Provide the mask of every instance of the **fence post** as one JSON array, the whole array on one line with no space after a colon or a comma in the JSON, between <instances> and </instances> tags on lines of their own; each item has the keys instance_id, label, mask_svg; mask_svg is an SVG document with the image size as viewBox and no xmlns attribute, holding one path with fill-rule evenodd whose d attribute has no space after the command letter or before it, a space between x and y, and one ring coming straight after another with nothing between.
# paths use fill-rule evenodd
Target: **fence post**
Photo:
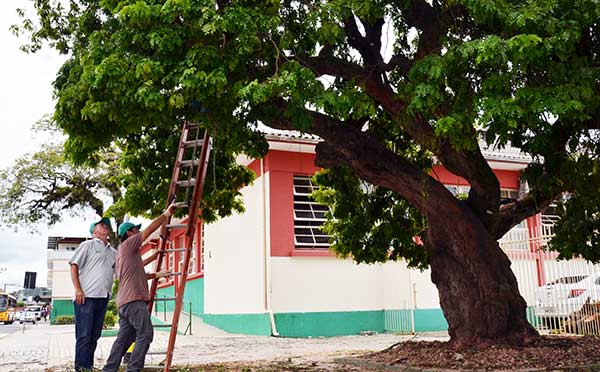
<instances>
[{"instance_id":1,"label":"fence post","mask_svg":"<svg viewBox=\"0 0 600 372\"><path fill-rule=\"evenodd\" d=\"M542 246L542 240L543 238L541 232L542 225L541 220L541 213L536 215L528 218L527 221L527 225L529 233L529 239L530 251L536 255L535 262L536 260L537 283L538 287L545 285L546 281L545 275L544 260Z\"/></svg>"},{"instance_id":2,"label":"fence post","mask_svg":"<svg viewBox=\"0 0 600 372\"><path fill-rule=\"evenodd\" d=\"M190 335L192 335L192 301L190 301L189 304L189 321L190 331Z\"/></svg>"}]
</instances>

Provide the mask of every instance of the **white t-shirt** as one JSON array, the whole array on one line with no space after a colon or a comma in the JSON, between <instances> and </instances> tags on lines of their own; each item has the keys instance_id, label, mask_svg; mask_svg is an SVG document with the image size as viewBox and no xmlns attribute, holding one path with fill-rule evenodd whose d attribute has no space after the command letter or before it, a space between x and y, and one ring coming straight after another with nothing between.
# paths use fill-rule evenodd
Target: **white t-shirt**
<instances>
[{"instance_id":1,"label":"white t-shirt","mask_svg":"<svg viewBox=\"0 0 600 372\"><path fill-rule=\"evenodd\" d=\"M106 298L110 296L115 275L116 250L108 244L106 246L98 237L82 242L73 254L69 264L77 264L79 271L79 278L82 290L85 296L91 298Z\"/></svg>"}]
</instances>

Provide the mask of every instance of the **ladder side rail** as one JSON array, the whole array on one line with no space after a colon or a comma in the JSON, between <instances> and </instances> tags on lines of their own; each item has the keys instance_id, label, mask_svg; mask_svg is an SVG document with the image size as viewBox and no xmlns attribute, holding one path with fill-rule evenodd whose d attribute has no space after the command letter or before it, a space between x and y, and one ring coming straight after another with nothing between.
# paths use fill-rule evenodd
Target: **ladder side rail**
<instances>
[{"instance_id":1,"label":"ladder side rail","mask_svg":"<svg viewBox=\"0 0 600 372\"><path fill-rule=\"evenodd\" d=\"M195 187L194 186L193 200L194 208L190 208L189 213L189 221L195 221L198 216L199 205L198 204L202 198L210 154L212 145L212 141L207 130L205 131L203 140L204 145L200 155L198 169L198 174ZM196 223L188 224L188 230L186 234L189 236L193 236L193 231L190 230L196 228Z\"/></svg>"},{"instance_id":2,"label":"ladder side rail","mask_svg":"<svg viewBox=\"0 0 600 372\"><path fill-rule=\"evenodd\" d=\"M177 183L180 173L181 168L180 164L184 157L185 153L185 148L184 144L187 140L189 132L189 123L186 121L183 126L176 158L175 165L174 165L165 208L169 206L176 191L177 187ZM158 256L155 262L155 272L159 272L163 262L167 241L167 230L166 226L170 223L171 217L169 217L162 223L160 230L160 243L158 247ZM154 298L156 294L159 278L154 278L151 283L150 296L148 306L148 310L151 314L154 303Z\"/></svg>"},{"instance_id":3,"label":"ladder side rail","mask_svg":"<svg viewBox=\"0 0 600 372\"><path fill-rule=\"evenodd\" d=\"M169 206L172 201L171 199L173 195L175 195L177 187L177 183L180 174L181 168L180 164L184 159L186 149L184 144L187 140L190 129L187 121L184 124L181 135L177 153L176 157L176 161L173 169L170 187L169 185L168 195L165 208Z\"/></svg>"},{"instance_id":4,"label":"ladder side rail","mask_svg":"<svg viewBox=\"0 0 600 372\"><path fill-rule=\"evenodd\" d=\"M182 273L175 291L175 307L171 321L171 326L168 344L164 363L165 367L164 372L169 372L173 357L176 337L177 335L180 315L183 308L183 302L184 292L188 274L189 263L191 256L191 251L193 248L193 236L187 239L186 250L184 253L184 259L183 266L181 270Z\"/></svg>"},{"instance_id":5,"label":"ladder side rail","mask_svg":"<svg viewBox=\"0 0 600 372\"><path fill-rule=\"evenodd\" d=\"M187 279L190 258L193 247L193 242L197 221L199 202L203 192L204 184L211 147L210 138L207 130L204 135L204 140L201 152L198 173L188 216L188 226L186 234L188 238L186 248L184 255L184 264L182 270L182 274L178 285L176 288L176 299L166 356L164 372L169 372L173 356L175 341L177 335L179 318L182 309L184 292Z\"/></svg>"},{"instance_id":6,"label":"ladder side rail","mask_svg":"<svg viewBox=\"0 0 600 372\"><path fill-rule=\"evenodd\" d=\"M193 137L195 142L196 142L193 148L192 147L191 158L192 160L196 159L197 149L198 148L197 144L199 137L200 132L200 128L198 127L193 130L195 130L195 134ZM188 174L188 181L189 181L193 180L191 179L198 176L193 171L189 171ZM189 199L190 188L186 188L186 193L185 198L184 200L188 203ZM192 165L191 169L193 170L194 166ZM184 143L181 144L185 147ZM196 167L196 171L197 173L197 169ZM186 140L187 142L187 137Z\"/></svg>"}]
</instances>

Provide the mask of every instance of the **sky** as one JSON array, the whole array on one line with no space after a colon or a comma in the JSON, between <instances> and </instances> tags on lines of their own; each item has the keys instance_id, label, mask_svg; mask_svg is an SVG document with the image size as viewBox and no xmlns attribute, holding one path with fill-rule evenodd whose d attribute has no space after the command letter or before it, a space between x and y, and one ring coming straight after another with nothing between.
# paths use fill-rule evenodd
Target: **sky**
<instances>
[{"instance_id":1,"label":"sky","mask_svg":"<svg viewBox=\"0 0 600 372\"><path fill-rule=\"evenodd\" d=\"M31 6L29 0L0 0L0 45L2 49L0 56L0 127L2 131L0 138L0 168L9 167L15 159L29 152L34 152L43 143L48 140L47 135L34 132L30 129L37 121L53 111L52 82L65 58L49 48L45 48L35 54L26 54L18 49L27 40L23 37L18 38L9 31L10 25L19 23L20 19L15 12L15 8ZM94 213L91 211L84 216L77 218L67 217L65 221L49 229L40 225L38 234L32 234L23 229L15 231L5 229L0 231L0 289L7 283L7 290L14 290L23 285L25 271L37 272L37 287L46 285L47 266L46 257L47 236L89 236L89 224L95 219Z\"/></svg>"}]
</instances>

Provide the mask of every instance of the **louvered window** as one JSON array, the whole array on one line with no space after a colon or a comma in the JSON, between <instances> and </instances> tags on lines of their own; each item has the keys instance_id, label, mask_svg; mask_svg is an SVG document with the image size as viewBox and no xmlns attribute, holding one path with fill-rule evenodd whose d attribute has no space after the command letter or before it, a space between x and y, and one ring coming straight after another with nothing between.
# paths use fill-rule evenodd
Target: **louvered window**
<instances>
[{"instance_id":1,"label":"louvered window","mask_svg":"<svg viewBox=\"0 0 600 372\"><path fill-rule=\"evenodd\" d=\"M320 229L326 220L325 214L329 209L325 206L319 204L309 195L316 189L309 176L294 176L293 182L294 188L294 235L296 248L329 248L329 236Z\"/></svg>"}]
</instances>

